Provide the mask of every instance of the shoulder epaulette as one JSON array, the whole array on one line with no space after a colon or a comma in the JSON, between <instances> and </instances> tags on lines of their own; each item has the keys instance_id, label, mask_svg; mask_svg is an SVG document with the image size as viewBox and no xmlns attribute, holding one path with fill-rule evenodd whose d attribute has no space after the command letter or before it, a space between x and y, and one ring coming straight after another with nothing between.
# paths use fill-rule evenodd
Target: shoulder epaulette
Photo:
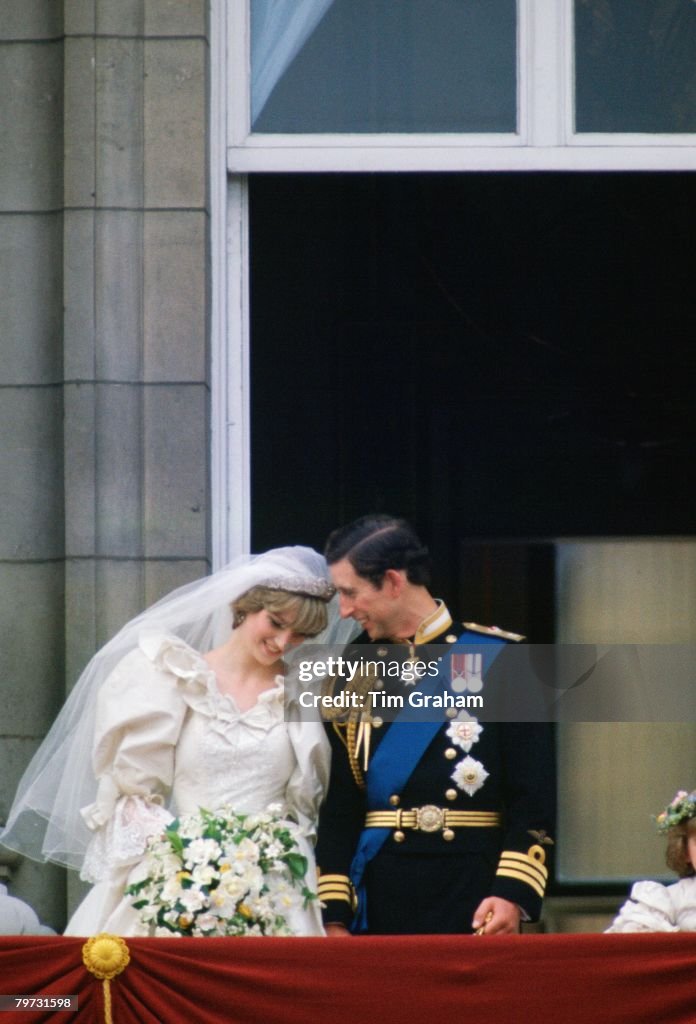
<instances>
[{"instance_id":1,"label":"shoulder epaulette","mask_svg":"<svg viewBox=\"0 0 696 1024\"><path fill-rule=\"evenodd\" d=\"M476 623L466 622L462 624L465 629L485 635L495 637L512 642L520 642L524 640L526 636L503 630L496 626L484 626Z\"/></svg>"}]
</instances>

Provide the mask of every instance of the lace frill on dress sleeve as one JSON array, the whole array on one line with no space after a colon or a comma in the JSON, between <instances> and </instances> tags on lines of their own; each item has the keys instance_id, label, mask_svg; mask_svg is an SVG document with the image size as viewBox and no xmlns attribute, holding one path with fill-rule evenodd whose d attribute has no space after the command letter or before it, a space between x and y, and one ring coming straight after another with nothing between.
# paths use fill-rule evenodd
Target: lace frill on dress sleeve
<instances>
[{"instance_id":1,"label":"lace frill on dress sleeve","mask_svg":"<svg viewBox=\"0 0 696 1024\"><path fill-rule=\"evenodd\" d=\"M148 838L162 829L173 818L164 806L172 785L175 749L187 708L187 699L207 691L209 671L204 660L181 640L160 634L142 636L138 647L123 659L105 683L99 695L92 765L99 784L95 801L81 812L89 829L95 833L86 853L81 875L86 881L95 882L107 877L117 869L135 862L143 852Z\"/></svg>"},{"instance_id":2,"label":"lace frill on dress sleeve","mask_svg":"<svg viewBox=\"0 0 696 1024\"><path fill-rule=\"evenodd\" d=\"M662 932L674 932L680 930L676 920L676 912L669 890L675 887L668 887L653 881L642 881L634 884L631 891L630 898L620 909L618 914L611 926L607 929L607 933Z\"/></svg>"}]
</instances>

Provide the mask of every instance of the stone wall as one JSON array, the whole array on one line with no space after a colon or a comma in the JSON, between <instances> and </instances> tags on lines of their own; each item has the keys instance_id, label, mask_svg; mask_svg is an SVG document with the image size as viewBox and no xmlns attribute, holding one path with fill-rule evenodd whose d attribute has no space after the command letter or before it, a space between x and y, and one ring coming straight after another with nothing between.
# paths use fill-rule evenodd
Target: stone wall
<instances>
[{"instance_id":1,"label":"stone wall","mask_svg":"<svg viewBox=\"0 0 696 1024\"><path fill-rule=\"evenodd\" d=\"M0 685L0 751L5 769L0 782L0 819L5 815L21 772L89 656L126 620L170 588L206 572L209 565L208 453L209 399L207 338L208 238L206 137L208 48L206 0L4 0L0 31L0 378L0 648L4 656ZM66 901L62 872L25 862L12 870L10 891L32 902L42 918L59 929L77 891Z\"/></svg>"}]
</instances>

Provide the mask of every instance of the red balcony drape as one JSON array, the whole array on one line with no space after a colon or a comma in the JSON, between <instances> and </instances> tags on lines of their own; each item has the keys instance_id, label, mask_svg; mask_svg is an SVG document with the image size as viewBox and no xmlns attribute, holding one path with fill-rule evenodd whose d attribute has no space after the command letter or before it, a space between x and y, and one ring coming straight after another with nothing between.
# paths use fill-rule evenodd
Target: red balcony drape
<instances>
[{"instance_id":1,"label":"red balcony drape","mask_svg":"<svg viewBox=\"0 0 696 1024\"><path fill-rule=\"evenodd\" d=\"M562 1022L566 1024L694 1024L696 1020L696 934L646 935L536 935L490 938L435 936L379 937L343 939L126 939L131 962L110 983L113 1024L305 1024L309 1021L329 1021L333 1024L432 1024L462 1018L496 1024L519 1022ZM83 939L56 937L0 937L0 992L6 994L77 994L78 1012L0 1013L0 1024L73 1021L77 1024L104 1022L104 985L87 970L82 960Z\"/></svg>"}]
</instances>

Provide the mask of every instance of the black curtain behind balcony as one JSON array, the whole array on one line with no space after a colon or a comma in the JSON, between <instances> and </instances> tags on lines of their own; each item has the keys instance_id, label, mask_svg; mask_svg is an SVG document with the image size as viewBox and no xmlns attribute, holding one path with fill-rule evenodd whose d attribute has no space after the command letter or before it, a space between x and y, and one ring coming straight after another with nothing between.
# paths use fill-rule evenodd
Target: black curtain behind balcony
<instances>
[{"instance_id":1,"label":"black curtain behind balcony","mask_svg":"<svg viewBox=\"0 0 696 1024\"><path fill-rule=\"evenodd\" d=\"M297 540L321 546L331 527L372 509L411 517L432 545L445 591L475 548L495 550L538 552L549 538L568 536L689 535L695 530L690 481L694 466L696 359L693 247L696 201L696 176L684 174L494 174L457 175L263 175L251 180L251 297L253 548Z\"/></svg>"}]
</instances>

